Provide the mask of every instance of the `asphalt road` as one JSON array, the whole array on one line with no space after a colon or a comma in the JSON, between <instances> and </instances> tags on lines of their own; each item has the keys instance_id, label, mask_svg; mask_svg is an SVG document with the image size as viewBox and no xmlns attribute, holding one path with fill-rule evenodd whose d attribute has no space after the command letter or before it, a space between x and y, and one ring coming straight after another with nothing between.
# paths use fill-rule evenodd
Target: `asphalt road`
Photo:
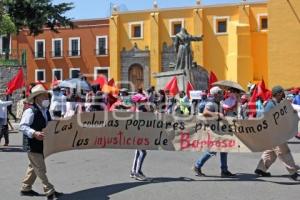
<instances>
[{"instance_id":1,"label":"asphalt road","mask_svg":"<svg viewBox=\"0 0 300 200\"><path fill-rule=\"evenodd\" d=\"M204 167L202 171L208 175L207 177L196 177L191 169L195 160L201 153L181 152L149 151L145 161L143 170L146 175L152 178L152 181L144 182L137 181L129 177L134 151L132 150L84 150L80 151L73 151L56 154L51 156L46 160L49 180L55 185L57 190L66 193L60 200L102 200L106 199L119 200L153 200L161 199L166 200L197 199L206 199L213 200L218 199L241 200L281 200L292 200L299 199L300 195L300 182L295 182L288 179L286 170L279 160L269 169L273 176L269 178L256 177L253 172L260 157L260 153L233 153L229 155L229 167L231 171L239 174L234 178L220 178L220 167L219 156L212 158ZM22 139L21 134L10 134L11 146L7 148L0 146L0 164L1 168L0 185L0 200L33 200L45 199L45 197L28 198L19 196L19 190L21 186L21 181L25 173L27 167L28 161L26 153L21 151L21 147ZM296 162L300 165L300 140L292 139L290 145ZM42 185L38 179L33 188L42 194Z\"/></svg>"}]
</instances>

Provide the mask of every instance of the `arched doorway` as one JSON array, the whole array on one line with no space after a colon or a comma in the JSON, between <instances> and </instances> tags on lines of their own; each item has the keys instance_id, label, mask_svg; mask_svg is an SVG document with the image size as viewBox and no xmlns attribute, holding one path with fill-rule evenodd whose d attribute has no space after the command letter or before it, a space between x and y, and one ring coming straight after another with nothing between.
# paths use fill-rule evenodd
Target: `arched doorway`
<instances>
[{"instance_id":1,"label":"arched doorway","mask_svg":"<svg viewBox=\"0 0 300 200\"><path fill-rule=\"evenodd\" d=\"M129 82L131 82L133 84L135 88L132 89L136 90L140 88L143 88L144 86L144 78L143 67L139 64L134 64L130 66L128 76L129 76L128 78Z\"/></svg>"}]
</instances>

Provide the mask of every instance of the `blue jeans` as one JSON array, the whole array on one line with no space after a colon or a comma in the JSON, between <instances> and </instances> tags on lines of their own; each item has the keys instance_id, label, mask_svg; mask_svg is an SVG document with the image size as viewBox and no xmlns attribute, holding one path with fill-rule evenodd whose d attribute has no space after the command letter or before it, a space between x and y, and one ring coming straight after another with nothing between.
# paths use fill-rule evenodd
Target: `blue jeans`
<instances>
[{"instance_id":1,"label":"blue jeans","mask_svg":"<svg viewBox=\"0 0 300 200\"><path fill-rule=\"evenodd\" d=\"M200 169L202 168L202 167L206 162L207 161L213 156L214 156L218 153L214 152L206 151L204 154L199 157L195 164L195 168L196 167ZM227 161L227 157L228 153L226 152L220 152L221 169L221 171L228 171Z\"/></svg>"}]
</instances>

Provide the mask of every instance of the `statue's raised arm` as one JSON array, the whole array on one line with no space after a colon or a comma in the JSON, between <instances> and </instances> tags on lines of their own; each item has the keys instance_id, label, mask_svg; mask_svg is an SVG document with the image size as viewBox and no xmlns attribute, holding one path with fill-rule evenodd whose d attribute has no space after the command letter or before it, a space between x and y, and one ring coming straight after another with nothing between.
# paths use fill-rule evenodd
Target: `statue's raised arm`
<instances>
[{"instance_id":1,"label":"statue's raised arm","mask_svg":"<svg viewBox=\"0 0 300 200\"><path fill-rule=\"evenodd\" d=\"M194 36L190 35L190 40L193 41L203 41L203 37L205 37L203 35L199 36Z\"/></svg>"},{"instance_id":2,"label":"statue's raised arm","mask_svg":"<svg viewBox=\"0 0 300 200\"><path fill-rule=\"evenodd\" d=\"M176 54L177 52L176 66L175 70L184 69L190 69L192 66L193 61L191 49L190 45L192 41L202 41L203 39L203 35L201 36L193 36L189 34L185 28L182 28L180 32L177 34L176 35L174 43Z\"/></svg>"}]
</instances>

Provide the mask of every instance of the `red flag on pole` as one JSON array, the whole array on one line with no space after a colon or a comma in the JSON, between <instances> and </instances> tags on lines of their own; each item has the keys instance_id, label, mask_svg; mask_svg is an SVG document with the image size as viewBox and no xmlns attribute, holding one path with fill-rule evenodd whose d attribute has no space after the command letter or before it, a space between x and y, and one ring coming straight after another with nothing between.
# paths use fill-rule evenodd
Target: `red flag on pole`
<instances>
[{"instance_id":1,"label":"red flag on pole","mask_svg":"<svg viewBox=\"0 0 300 200\"><path fill-rule=\"evenodd\" d=\"M21 67L16 75L17 76L14 76L12 80L10 80L7 84L7 89L6 94L11 94L16 90L23 87L25 85L24 76L22 68Z\"/></svg>"},{"instance_id":2,"label":"red flag on pole","mask_svg":"<svg viewBox=\"0 0 300 200\"><path fill-rule=\"evenodd\" d=\"M248 111L249 109L248 114L249 118L255 118L256 116L256 101L258 96L258 92L257 85L256 85L253 91L253 93L248 104Z\"/></svg>"},{"instance_id":3,"label":"red flag on pole","mask_svg":"<svg viewBox=\"0 0 300 200\"><path fill-rule=\"evenodd\" d=\"M210 72L209 82L209 86L208 90L210 90L212 88L212 84L218 81L217 77L213 71Z\"/></svg>"},{"instance_id":4,"label":"red flag on pole","mask_svg":"<svg viewBox=\"0 0 300 200\"><path fill-rule=\"evenodd\" d=\"M165 85L164 90L170 90L171 87L173 82L175 81L176 77L174 76L171 80L167 82L166 87Z\"/></svg>"},{"instance_id":5,"label":"red flag on pole","mask_svg":"<svg viewBox=\"0 0 300 200\"><path fill-rule=\"evenodd\" d=\"M186 89L186 93L189 98L190 98L190 91L194 90L194 88L190 81L188 81L187 84Z\"/></svg>"},{"instance_id":6,"label":"red flag on pole","mask_svg":"<svg viewBox=\"0 0 300 200\"><path fill-rule=\"evenodd\" d=\"M262 101L266 101L271 98L270 93L271 95L271 91L266 88L264 80L260 81L257 85L257 97L260 97L264 100Z\"/></svg>"},{"instance_id":7,"label":"red flag on pole","mask_svg":"<svg viewBox=\"0 0 300 200\"><path fill-rule=\"evenodd\" d=\"M54 78L51 85L53 87L59 86L57 85L60 83L59 79L58 81L56 76L54 76Z\"/></svg>"},{"instance_id":8,"label":"red flag on pole","mask_svg":"<svg viewBox=\"0 0 300 200\"><path fill-rule=\"evenodd\" d=\"M164 89L165 91L168 90L169 90L170 94L170 95L175 96L177 96L175 95L179 92L177 80L176 76L174 76L166 85Z\"/></svg>"},{"instance_id":9,"label":"red flag on pole","mask_svg":"<svg viewBox=\"0 0 300 200\"><path fill-rule=\"evenodd\" d=\"M113 78L109 80L107 84L107 85L115 87L113 86L115 86L115 82Z\"/></svg>"},{"instance_id":10,"label":"red flag on pole","mask_svg":"<svg viewBox=\"0 0 300 200\"><path fill-rule=\"evenodd\" d=\"M105 76L101 74L100 74L94 82L94 84L99 84L101 87L102 88L106 83L107 85L107 81L106 76Z\"/></svg>"}]
</instances>

